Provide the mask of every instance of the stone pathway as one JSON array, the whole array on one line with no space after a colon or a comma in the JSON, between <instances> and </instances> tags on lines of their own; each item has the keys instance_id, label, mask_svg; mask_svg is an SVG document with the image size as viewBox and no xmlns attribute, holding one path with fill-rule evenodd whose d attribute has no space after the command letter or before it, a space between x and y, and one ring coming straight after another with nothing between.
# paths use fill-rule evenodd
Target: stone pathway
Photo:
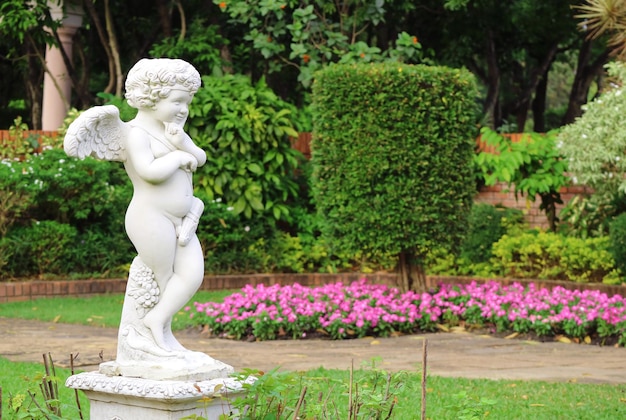
<instances>
[{"instance_id":1,"label":"stone pathway","mask_svg":"<svg viewBox=\"0 0 626 420\"><path fill-rule=\"evenodd\" d=\"M187 331L176 334L181 343L191 350L201 351L233 366L237 372L247 367L267 371L279 366L284 370L306 370L322 366L329 369L349 369L352 364L356 368L380 358L378 366L388 370L421 370L424 339L427 340L427 368L430 375L452 377L522 380L571 381L582 383L626 383L626 349L554 342L546 343L500 338L463 332L411 335L392 338L369 338L337 341L313 339L307 340L287 340L256 342L244 342L202 337L198 332ZM97 370L98 363L115 359L117 329L104 328L14 319L0 318L0 355L12 361L42 362L42 353L51 353L56 366L69 366L69 354L79 354L75 367L79 370Z\"/></svg>"}]
</instances>

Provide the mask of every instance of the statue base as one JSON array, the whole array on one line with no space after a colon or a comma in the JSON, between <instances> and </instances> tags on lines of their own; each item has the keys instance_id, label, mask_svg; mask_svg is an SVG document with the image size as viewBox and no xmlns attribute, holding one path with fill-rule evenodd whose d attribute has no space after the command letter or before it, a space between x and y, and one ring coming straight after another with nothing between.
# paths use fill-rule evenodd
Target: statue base
<instances>
[{"instance_id":1,"label":"statue base","mask_svg":"<svg viewBox=\"0 0 626 420\"><path fill-rule=\"evenodd\" d=\"M217 419L222 415L237 414L237 410L231 405L233 400L245 394L244 383L250 383L256 379L249 377L245 382L232 378L222 378L198 381L153 380L149 379L106 375L98 372L84 372L67 378L66 387L82 390L90 401L90 420L109 420L113 419L124 420L136 419L171 420L195 416L207 419Z\"/></svg>"},{"instance_id":2,"label":"statue base","mask_svg":"<svg viewBox=\"0 0 626 420\"><path fill-rule=\"evenodd\" d=\"M135 361L124 362L119 360L101 363L99 367L99 372L108 376L121 376L154 380L193 381L202 381L215 379L226 378L234 372L233 367L218 360L211 358L203 353L187 351L188 352L180 352L179 356L168 359L152 360L139 359Z\"/></svg>"}]
</instances>

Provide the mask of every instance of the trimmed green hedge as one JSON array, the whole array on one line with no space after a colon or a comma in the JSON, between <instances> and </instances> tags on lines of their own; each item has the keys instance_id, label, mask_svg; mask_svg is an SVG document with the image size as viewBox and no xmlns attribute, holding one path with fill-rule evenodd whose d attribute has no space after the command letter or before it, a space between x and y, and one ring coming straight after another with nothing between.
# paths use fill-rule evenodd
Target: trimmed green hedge
<instances>
[{"instance_id":1,"label":"trimmed green hedge","mask_svg":"<svg viewBox=\"0 0 626 420\"><path fill-rule=\"evenodd\" d=\"M312 156L315 167L314 180L315 202L325 221L323 232L339 248L352 253L363 252L367 255L405 255L410 264L419 266L432 246L456 248L464 237L475 188L472 168L477 112L475 100L477 92L474 77L466 70L394 63L356 65L332 65L316 73L312 94L313 130Z\"/></svg>"},{"instance_id":2,"label":"trimmed green hedge","mask_svg":"<svg viewBox=\"0 0 626 420\"><path fill-rule=\"evenodd\" d=\"M567 237L551 232L533 231L513 236L506 235L493 245L493 253L494 257L491 261L494 270L501 276L508 277L553 280L566 280L583 283L596 282L620 283L619 274L614 270L615 264L613 257L609 251L610 241L608 237L582 239L573 237Z\"/></svg>"}]
</instances>

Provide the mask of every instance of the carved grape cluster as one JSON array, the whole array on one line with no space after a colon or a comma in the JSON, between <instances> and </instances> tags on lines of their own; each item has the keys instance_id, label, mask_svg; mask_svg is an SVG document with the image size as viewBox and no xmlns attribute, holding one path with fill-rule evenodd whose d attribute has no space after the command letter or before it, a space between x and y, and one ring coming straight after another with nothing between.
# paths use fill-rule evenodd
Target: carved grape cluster
<instances>
[{"instance_id":1,"label":"carved grape cluster","mask_svg":"<svg viewBox=\"0 0 626 420\"><path fill-rule=\"evenodd\" d=\"M146 309L150 309L156 305L159 299L160 291L158 284L154 278L154 274L151 269L141 262L140 260L136 259L131 266L129 275L128 294L130 296L136 301L137 305Z\"/></svg>"}]
</instances>

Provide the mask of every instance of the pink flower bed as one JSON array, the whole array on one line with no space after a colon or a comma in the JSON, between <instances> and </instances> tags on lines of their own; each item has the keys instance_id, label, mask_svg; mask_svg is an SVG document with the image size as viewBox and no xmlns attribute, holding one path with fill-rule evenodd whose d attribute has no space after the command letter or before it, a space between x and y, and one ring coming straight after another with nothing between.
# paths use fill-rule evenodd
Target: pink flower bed
<instances>
[{"instance_id":1,"label":"pink flower bed","mask_svg":"<svg viewBox=\"0 0 626 420\"><path fill-rule=\"evenodd\" d=\"M559 287L552 290L535 288L532 284L526 288L518 283L506 286L493 282L455 286L443 285L437 290L428 293L400 292L395 288L382 285L368 284L365 279L345 286L340 283L311 288L296 284L289 286L245 286L241 292L228 296L223 303L195 303L195 311L186 307L195 324L208 326L213 334L238 339L250 336L264 340L287 336L300 339L314 333L327 335L335 339L368 336L388 336L394 332L408 333L437 331L437 324L457 325L461 323L482 327L490 327L499 332L513 331L547 336L562 335L574 338L615 338L620 345L626 345L626 299L618 295L611 297L597 291L572 291Z\"/></svg>"}]
</instances>

